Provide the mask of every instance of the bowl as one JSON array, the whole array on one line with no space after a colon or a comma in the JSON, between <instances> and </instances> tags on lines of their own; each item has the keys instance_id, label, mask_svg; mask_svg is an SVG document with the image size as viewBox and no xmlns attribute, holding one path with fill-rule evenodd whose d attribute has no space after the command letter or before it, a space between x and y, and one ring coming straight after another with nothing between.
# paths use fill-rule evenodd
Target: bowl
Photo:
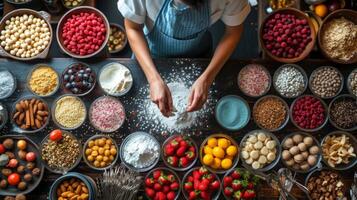
<instances>
[{"instance_id":1,"label":"bowl","mask_svg":"<svg viewBox=\"0 0 357 200\"><path fill-rule=\"evenodd\" d=\"M75 172L71 172L67 174L60 177L54 181L50 188L49 194L48 196L49 200L55 200L59 199L57 195L57 190L59 186L60 186L62 182L69 180L73 178L78 179L83 182L86 186L88 190L89 196L88 195L88 200L95 200L98 192L97 190L98 190L95 182L92 178L86 175L79 173Z\"/></svg>"},{"instance_id":2,"label":"bowl","mask_svg":"<svg viewBox=\"0 0 357 200\"><path fill-rule=\"evenodd\" d=\"M334 98L330 103L328 108L329 118L329 122L337 129L344 131L352 132L356 130L357 130L357 124L355 124L355 126L348 129L343 129L345 128L340 127L332 120L331 116L330 112L331 114L331 108L333 104L334 103L339 100L342 99L351 99L355 101L356 103L356 96L345 94L341 94L343 95L340 95Z\"/></svg>"},{"instance_id":3,"label":"bowl","mask_svg":"<svg viewBox=\"0 0 357 200\"><path fill-rule=\"evenodd\" d=\"M262 168L258 169L253 169L251 165L247 164L242 155L239 156L242 162L242 166L245 168L252 169L250 170L261 172L265 172L270 170L274 168L279 162L281 154L281 146L279 141L277 137L273 134L267 131L263 130L253 130L246 134L241 141L240 146L241 149L245 146L245 143L249 136L257 133L258 132L262 132L266 135L268 136L276 142L276 156L275 160L270 163ZM240 153L240 154L242 153L242 149Z\"/></svg>"},{"instance_id":4,"label":"bowl","mask_svg":"<svg viewBox=\"0 0 357 200\"><path fill-rule=\"evenodd\" d=\"M91 104L88 114L88 117L91 124L94 128L102 132L109 133L117 131L120 127L121 128L124 123L126 118L125 109L122 103L116 98L109 96L102 96L98 98ZM93 122L93 111L95 103L107 99L115 102L118 103L122 110L123 118L121 119L122 121L116 124L118 126L111 129L105 129L101 127L100 127ZM106 114L108 114L108 112L103 111L99 112L103 115ZM101 121L106 120L111 120L107 116ZM112 106L110 109L114 109ZM106 109L108 109L107 107Z\"/></svg>"},{"instance_id":5,"label":"bowl","mask_svg":"<svg viewBox=\"0 0 357 200\"><path fill-rule=\"evenodd\" d=\"M50 40L48 44L44 50L35 56L27 58L23 58L19 57L13 55L8 52L0 45L0 55L2 56L11 58L17 60L24 61L38 59L43 59L47 57L52 41L53 34L52 29L50 22L50 14L44 11L37 11L29 9L25 9L24 8L20 9L16 9L10 12L4 16L0 22L0 31L5 29L6 24L4 23L12 17L14 17L25 14L32 15L35 17L42 19L45 21L49 29L50 33Z\"/></svg>"},{"instance_id":6,"label":"bowl","mask_svg":"<svg viewBox=\"0 0 357 200\"><path fill-rule=\"evenodd\" d=\"M118 152L119 148L117 144L114 139L113 140L110 136L98 134L99 135L94 135L88 139L85 143L83 147L83 159L87 165L91 168L95 170L106 170L112 167L116 164L117 160L118 160L119 154ZM85 152L88 145L89 141L94 140L99 138L104 138L109 139L113 142L112 143L116 148L117 152L113 161L112 162L112 163L105 167L96 167L89 161L88 160Z\"/></svg>"},{"instance_id":7,"label":"bowl","mask_svg":"<svg viewBox=\"0 0 357 200\"><path fill-rule=\"evenodd\" d=\"M32 2L32 0L27 0L24 2L17 2L13 0L6 0L8 3L16 5L24 5L28 4Z\"/></svg>"},{"instance_id":8,"label":"bowl","mask_svg":"<svg viewBox=\"0 0 357 200\"><path fill-rule=\"evenodd\" d=\"M50 66L46 64L38 64L34 66L28 74L27 77L27 82L26 84L27 88L33 95L41 97L48 97L53 95L58 91L60 84L60 79L58 73ZM31 77L34 71L41 67L45 67L49 68L55 72L57 76L57 85L53 90L53 91L45 95L41 95L34 92L31 88L29 82L30 84Z\"/></svg>"},{"instance_id":9,"label":"bowl","mask_svg":"<svg viewBox=\"0 0 357 200\"><path fill-rule=\"evenodd\" d=\"M25 140L27 144L27 149L26 147L27 152L34 152L36 155L36 160L34 161L36 165L36 168L40 168L40 172L38 176L33 175L32 177L32 181L31 182L27 182L27 189L23 191L18 190L17 188L13 186L9 186L5 189L1 188L0 191L0 195L3 196L14 196L18 194L27 194L31 192L38 187L43 177L43 176L45 169L43 164L39 155L39 149L36 143L34 142L29 138L25 136L19 135L2 135L0 138L1 144L4 139L10 138L14 140L14 147L11 152L17 151L19 150L16 144L18 140ZM19 158L18 154L16 153L15 152L15 157L22 166L26 165L27 162ZM32 170L26 169L25 168L25 173L31 173ZM2 179L5 177L1 174L0 177ZM1 170L6 167L0 167ZM16 171L16 167L15 169L12 171Z\"/></svg>"},{"instance_id":10,"label":"bowl","mask_svg":"<svg viewBox=\"0 0 357 200\"><path fill-rule=\"evenodd\" d=\"M273 132L282 130L287 124L289 121L289 107L287 103L281 98L277 96L273 95L267 95L262 97L257 101L256 102L253 107L253 119L255 123L259 128L267 130ZM275 129L271 129L271 130L265 128L260 124L259 124L254 116L254 112L259 104L260 103L265 100L271 98L273 98L277 99L282 102L285 108L286 112L285 120L284 121L281 125L281 126Z\"/></svg>"},{"instance_id":11,"label":"bowl","mask_svg":"<svg viewBox=\"0 0 357 200\"><path fill-rule=\"evenodd\" d=\"M200 161L203 166L213 173L222 174L226 173L226 172L235 167L238 163L240 154L239 155L240 149L240 147L235 140L231 137L225 134L217 133L219 134L212 134L204 140L201 144L199 154ZM218 138L224 138L230 141L232 146L233 145L236 146L238 151L237 152L237 153L232 161L232 166L228 169L213 169L212 167L208 166L205 165L203 161L204 153L204 148L210 138L213 138L211 137Z\"/></svg>"},{"instance_id":12,"label":"bowl","mask_svg":"<svg viewBox=\"0 0 357 200\"><path fill-rule=\"evenodd\" d=\"M132 133L125 138L121 144L120 149L120 153L119 155L122 162L126 167L134 171L139 172L145 172L149 171L156 166L160 159L160 144L156 139L155 137L150 134L140 131ZM137 168L126 162L124 158L124 149L127 144L129 141L130 140L135 137L139 136L142 135L148 137L153 140L156 144L155 144L158 148L158 155L155 161L150 165L146 167L142 168Z\"/></svg>"},{"instance_id":13,"label":"bowl","mask_svg":"<svg viewBox=\"0 0 357 200\"><path fill-rule=\"evenodd\" d=\"M112 28L114 27L118 29L124 33L125 37L124 43L123 43L122 47L115 50L110 51L108 48L109 53L113 54L116 53L117 53L123 50L126 46L128 42L128 41L124 27L118 24L114 23L110 23L110 27L111 31L109 32L112 32ZM110 34L108 44L108 46L111 39L110 37L112 36Z\"/></svg>"},{"instance_id":14,"label":"bowl","mask_svg":"<svg viewBox=\"0 0 357 200\"><path fill-rule=\"evenodd\" d=\"M61 0L62 4L65 8L70 9L77 7L82 6L86 0L81 0L78 5L74 6L68 6L65 4L65 0Z\"/></svg>"},{"instance_id":15,"label":"bowl","mask_svg":"<svg viewBox=\"0 0 357 200\"><path fill-rule=\"evenodd\" d=\"M260 44L264 52L270 57L274 60L279 62L286 63L295 63L302 60L308 56L313 48L314 48L316 37L314 26L311 21L309 17L305 15L305 13L297 9L291 8L284 8L275 11L267 16L263 22L259 29L259 38ZM263 38L263 32L264 26L271 17L277 13L284 14L292 14L296 16L298 18L307 20L308 23L311 31L310 36L312 40L308 44L305 48L305 49L298 57L292 58L288 58L278 57L274 55L269 51L264 43Z\"/></svg>"},{"instance_id":16,"label":"bowl","mask_svg":"<svg viewBox=\"0 0 357 200\"><path fill-rule=\"evenodd\" d=\"M289 114L291 121L295 127L296 127L302 131L305 132L316 132L320 130L327 124L328 120L328 108L325 102L321 99L315 96L311 95L301 95L300 97L296 98L293 102L290 107ZM296 102L300 99L307 96L312 97L318 99L322 104L325 110L325 119L323 123L318 127L313 129L306 129L299 126L295 121L293 117L293 109Z\"/></svg>"},{"instance_id":17,"label":"bowl","mask_svg":"<svg viewBox=\"0 0 357 200\"><path fill-rule=\"evenodd\" d=\"M292 171L299 173L308 173L312 171L319 166L319 164L322 158L321 153L322 152L320 144L318 140L310 134L303 132L293 132L295 133L291 133L286 136L285 137L282 141L281 144L282 148L282 152L283 150L287 150L289 149L285 149L284 146L285 141L289 138L291 138L295 135L298 134L302 135L306 137L311 137L313 140L313 144L314 144L319 147L319 151L317 155L317 161L315 165L310 167L309 169L305 171L306 170L296 169L287 165L283 158L283 156L281 156L281 160L284 166L291 170Z\"/></svg>"},{"instance_id":18,"label":"bowl","mask_svg":"<svg viewBox=\"0 0 357 200\"><path fill-rule=\"evenodd\" d=\"M244 95L254 98L260 97L265 95L266 94L267 94L271 87L271 77L269 71L263 65L257 64L249 64L245 66L239 71L238 77L238 86L241 92L245 94ZM256 66L262 69L267 75L269 79L269 82L267 87L265 91L259 95L257 96L252 95L248 93L242 88L241 84L239 84L241 81L241 79L242 73L250 67L254 67L252 66Z\"/></svg>"},{"instance_id":19,"label":"bowl","mask_svg":"<svg viewBox=\"0 0 357 200\"><path fill-rule=\"evenodd\" d=\"M179 189L175 192L176 194L175 198L174 199L174 200L178 200L179 199L182 185L181 181L177 173L174 171L168 168L162 167L158 167L153 169L147 173L144 180L146 180L151 177L152 177L154 172L158 170L163 172L167 175L169 173L174 175L175 177L175 181L176 179L179 185ZM150 199L150 196L149 198L145 192L146 199ZM146 188L146 186L143 187Z\"/></svg>"},{"instance_id":20,"label":"bowl","mask_svg":"<svg viewBox=\"0 0 357 200\"><path fill-rule=\"evenodd\" d=\"M347 87L350 94L356 96L357 98L357 91L354 95L352 88L351 87L352 75L355 73L357 77L357 68L355 68L349 75L347 79Z\"/></svg>"},{"instance_id":21,"label":"bowl","mask_svg":"<svg viewBox=\"0 0 357 200\"><path fill-rule=\"evenodd\" d=\"M220 125L228 130L232 131L236 131L241 129L247 125L250 119L250 109L248 103L241 97L233 95L229 95L222 97L217 103L215 109L215 117L217 121ZM246 115L242 120L238 114L242 113ZM232 113L233 110L236 110L236 112ZM228 121L224 120L225 117Z\"/></svg>"},{"instance_id":22,"label":"bowl","mask_svg":"<svg viewBox=\"0 0 357 200\"><path fill-rule=\"evenodd\" d=\"M345 135L348 137L349 137L352 148L353 146L354 152L356 155L357 144L357 140L351 133L342 131L334 131L328 134L322 139L321 144L322 151L324 150L323 145L324 144L327 137L330 136L336 135L337 136L341 135ZM357 163L357 157L352 158L348 164L341 164L334 167L330 166L328 162L324 157L322 154L322 160L328 167L333 169L336 170L343 171L353 169L353 168Z\"/></svg>"},{"instance_id":23,"label":"bowl","mask_svg":"<svg viewBox=\"0 0 357 200\"><path fill-rule=\"evenodd\" d=\"M0 96L0 100L3 99L5 99L11 96L15 91L17 87L17 82L16 78L13 73L10 72L10 71L3 67L0 67L0 72L3 71L4 71L8 72L11 76L13 80L14 84L13 87L9 93L3 96Z\"/></svg>"},{"instance_id":24,"label":"bowl","mask_svg":"<svg viewBox=\"0 0 357 200\"><path fill-rule=\"evenodd\" d=\"M197 145L194 140L190 137L182 135L173 135L166 139L162 145L161 150L161 156L163 161L166 166L176 171L185 171L189 169L194 166L198 158L198 149ZM195 149L194 156L194 158L188 166L184 167L175 167L169 164L166 157L165 156L165 146L171 142L171 141L179 136L183 137L183 138L188 140L192 144Z\"/></svg>"},{"instance_id":25,"label":"bowl","mask_svg":"<svg viewBox=\"0 0 357 200\"><path fill-rule=\"evenodd\" d=\"M47 134L45 138L41 141L40 152L43 164L44 164L47 170L53 173L60 174L65 174L70 171L77 167L81 160L82 156L82 147L81 143L77 137L76 139L76 136L69 132L62 130L62 134L66 134L70 136L70 137L78 142L79 146L79 153L75 163L70 167L66 169L65 168L59 169L51 168L47 163L42 157L42 151L44 144L48 142L50 140L49 138L50 134Z\"/></svg>"},{"instance_id":26,"label":"bowl","mask_svg":"<svg viewBox=\"0 0 357 200\"><path fill-rule=\"evenodd\" d=\"M97 79L96 75L95 70L94 70L88 65L82 62L75 62L77 63L73 63L67 67L65 69L62 73L61 78L61 85L62 89L65 93L72 94L76 96L84 96L90 93L95 88L97 80L95 79ZM74 68L77 66L80 66L84 68L90 68L91 70L90 75L91 73L91 77L95 80L91 81L93 82L91 88L87 91L83 93L74 93L66 88L65 84L71 82L69 81L65 81L64 79L66 72L68 72L69 69ZM89 76L88 80L90 78Z\"/></svg>"},{"instance_id":27,"label":"bowl","mask_svg":"<svg viewBox=\"0 0 357 200\"><path fill-rule=\"evenodd\" d=\"M132 73L129 68L125 66L118 62L112 62L107 64L99 71L98 81L99 85L103 92L109 95L117 97L123 96L127 94L131 89L133 86L133 78ZM110 92L104 89L103 82L102 84L101 79L102 75L105 76L105 71L110 67L114 68L114 65L118 70L121 68L127 69L129 71L131 78L131 82L129 82L129 86L121 92L113 93ZM110 74L112 75L112 79L119 79L118 76L117 76L111 72ZM114 83L117 85L115 86L119 86L121 83L120 81L119 83ZM120 78L128 78L124 75L125 76ZM108 78L109 77L105 78L108 79Z\"/></svg>"},{"instance_id":28,"label":"bowl","mask_svg":"<svg viewBox=\"0 0 357 200\"><path fill-rule=\"evenodd\" d=\"M74 130L78 128L83 125L86 120L87 112L85 104L79 97L69 94L64 94L55 99L52 105L51 113L53 122L55 123L55 125L64 130ZM63 98L65 97L72 97L81 102L84 108L84 118L82 122L73 127L65 127L65 126L60 124L57 120L55 116L55 112L57 104L57 102Z\"/></svg>"},{"instance_id":29,"label":"bowl","mask_svg":"<svg viewBox=\"0 0 357 200\"><path fill-rule=\"evenodd\" d=\"M197 166L199 167L194 167L189 170L184 176L182 180L182 186L181 184L182 191L184 198L184 199L188 200L190 199L188 194L187 193L184 189L184 185L189 175L190 176L193 172L194 171L200 169L201 167L206 168L202 166ZM216 194L210 199L213 200L218 200L220 197L220 193L222 189L221 185L221 183L217 192L216 190ZM215 178L217 180L220 182L220 180L217 174L211 172L211 173Z\"/></svg>"},{"instance_id":30,"label":"bowl","mask_svg":"<svg viewBox=\"0 0 357 200\"><path fill-rule=\"evenodd\" d=\"M0 118L2 118L1 121L0 126L0 130L5 126L8 120L8 112L6 106L2 103L0 101Z\"/></svg>"},{"instance_id":31,"label":"bowl","mask_svg":"<svg viewBox=\"0 0 357 200\"><path fill-rule=\"evenodd\" d=\"M62 16L63 17L59 20L56 32L56 35L57 41L62 51L72 57L80 59L89 58L94 56L101 52L106 46L108 41L110 28L109 23L106 17L102 12L97 9L93 7L87 6L80 6L70 10ZM105 39L97 51L94 52L83 56L75 54L71 52L64 47L63 41L63 37L61 36L63 29L63 27L67 19L71 17L73 14L77 14L82 12L95 13L96 15L101 17L105 25L106 29L106 34Z\"/></svg>"},{"instance_id":32,"label":"bowl","mask_svg":"<svg viewBox=\"0 0 357 200\"><path fill-rule=\"evenodd\" d=\"M307 75L305 71L301 66L294 64L283 64L285 65L281 65L275 72L273 78L273 83L274 89L278 92L280 96L290 99L291 98L295 98L299 96L305 92L307 88L308 84L308 79ZM304 88L301 92L296 95L292 96L288 96L281 93L278 89L277 84L276 86L276 81L280 72L286 67L292 67L296 69L301 72L302 75L304 79Z\"/></svg>"},{"instance_id":33,"label":"bowl","mask_svg":"<svg viewBox=\"0 0 357 200\"><path fill-rule=\"evenodd\" d=\"M343 89L344 82L344 78L342 74L337 68L330 66L321 66L317 68L311 73L309 80L309 88L313 95L314 95L322 99L330 99L335 97L339 94L340 94ZM323 97L319 95L313 90L312 86L312 82L314 79L316 75L316 73L320 71L321 70L326 69L324 68L329 68L334 70L338 73L340 78L341 78L341 83L340 87L334 96L327 97Z\"/></svg>"},{"instance_id":34,"label":"bowl","mask_svg":"<svg viewBox=\"0 0 357 200\"><path fill-rule=\"evenodd\" d=\"M349 9L339 9L326 16L322 22L322 23L318 32L318 43L322 53L326 58L334 62L342 64L349 64L356 63L357 61L357 54L354 55L354 57L347 61L334 58L330 57L327 53L326 49L323 46L322 37L322 33L325 25L332 19L343 17L353 22L354 22L355 26L357 23L357 11L356 11Z\"/></svg>"},{"instance_id":35,"label":"bowl","mask_svg":"<svg viewBox=\"0 0 357 200\"><path fill-rule=\"evenodd\" d=\"M24 96L18 99L12 106L11 118L11 122L15 128L16 132L23 133L34 133L39 132L45 128L49 124L50 118L50 113L51 111L49 107L47 102L43 99L42 98L30 95L26 96ZM17 104L23 100L27 100L30 99L34 99L38 100L42 103L43 103L46 108L47 106L48 112L47 118L45 122L42 126L41 128L37 129L28 130L20 128L16 123L16 122L14 119L15 114L17 113L16 110L16 104Z\"/></svg>"}]
</instances>

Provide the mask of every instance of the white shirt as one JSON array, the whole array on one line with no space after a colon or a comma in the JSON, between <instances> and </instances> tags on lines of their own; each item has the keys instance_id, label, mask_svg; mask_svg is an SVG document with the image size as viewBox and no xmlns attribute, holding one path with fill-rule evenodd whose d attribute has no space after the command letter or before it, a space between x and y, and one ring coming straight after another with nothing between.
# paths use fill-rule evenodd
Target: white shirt
<instances>
[{"instance_id":1,"label":"white shirt","mask_svg":"<svg viewBox=\"0 0 357 200\"><path fill-rule=\"evenodd\" d=\"M118 0L117 7L118 5L118 9L124 17L136 23L145 25L146 31L153 29L154 22L165 0ZM224 22L223 23L229 26L237 26L243 23L250 11L250 7L247 0L210 0L210 6L211 24L213 24L220 19Z\"/></svg>"}]
</instances>

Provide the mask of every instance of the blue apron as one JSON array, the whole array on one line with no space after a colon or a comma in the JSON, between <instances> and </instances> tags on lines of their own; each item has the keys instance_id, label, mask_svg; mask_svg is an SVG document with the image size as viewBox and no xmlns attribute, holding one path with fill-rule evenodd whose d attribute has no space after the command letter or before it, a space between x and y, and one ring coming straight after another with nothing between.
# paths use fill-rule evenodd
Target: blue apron
<instances>
[{"instance_id":1,"label":"blue apron","mask_svg":"<svg viewBox=\"0 0 357 200\"><path fill-rule=\"evenodd\" d=\"M174 0L165 0L152 29L146 36L151 53L153 57L196 57L208 52L211 44L210 35L207 31L210 25L210 9L209 0L205 0L202 5L196 8L190 8L189 6L179 7L174 4Z\"/></svg>"}]
</instances>

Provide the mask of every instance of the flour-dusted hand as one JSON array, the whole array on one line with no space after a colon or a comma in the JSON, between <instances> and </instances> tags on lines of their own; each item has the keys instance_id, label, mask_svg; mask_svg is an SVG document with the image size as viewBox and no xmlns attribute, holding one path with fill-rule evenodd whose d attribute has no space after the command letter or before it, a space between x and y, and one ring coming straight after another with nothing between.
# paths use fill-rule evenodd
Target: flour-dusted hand
<instances>
[{"instance_id":1,"label":"flour-dusted hand","mask_svg":"<svg viewBox=\"0 0 357 200\"><path fill-rule=\"evenodd\" d=\"M165 83L161 80L157 80L159 81L155 81L150 84L150 97L152 101L156 104L161 112L165 117L169 117L172 113L173 109L173 105L172 100L171 93L169 89Z\"/></svg>"},{"instance_id":2,"label":"flour-dusted hand","mask_svg":"<svg viewBox=\"0 0 357 200\"><path fill-rule=\"evenodd\" d=\"M202 108L207 99L208 95L209 88L210 86L210 82L205 79L201 77L199 78L198 78L192 86L191 89L189 97L188 102L187 112L191 112L196 111Z\"/></svg>"}]
</instances>

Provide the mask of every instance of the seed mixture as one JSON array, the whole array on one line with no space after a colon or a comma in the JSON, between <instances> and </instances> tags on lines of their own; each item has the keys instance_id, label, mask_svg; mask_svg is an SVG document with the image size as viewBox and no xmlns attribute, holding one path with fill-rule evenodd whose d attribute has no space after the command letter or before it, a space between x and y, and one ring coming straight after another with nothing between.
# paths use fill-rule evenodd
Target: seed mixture
<instances>
[{"instance_id":1,"label":"seed mixture","mask_svg":"<svg viewBox=\"0 0 357 200\"><path fill-rule=\"evenodd\" d=\"M350 82L348 87L349 87L353 95L357 96L357 70L356 70L352 72L350 76L350 80L349 80Z\"/></svg>"},{"instance_id":2,"label":"seed mixture","mask_svg":"<svg viewBox=\"0 0 357 200\"><path fill-rule=\"evenodd\" d=\"M239 86L243 93L244 93L250 96L257 97L262 95L269 89L270 83L270 78L269 74L263 66L256 64L251 64L246 66L240 71L240 72L238 76L238 82Z\"/></svg>"},{"instance_id":3,"label":"seed mixture","mask_svg":"<svg viewBox=\"0 0 357 200\"><path fill-rule=\"evenodd\" d=\"M312 96L303 96L296 100L297 101L293 104L292 111L292 118L299 127L305 129L314 129L320 127L324 122L326 118L325 109L321 101L318 99Z\"/></svg>"},{"instance_id":4,"label":"seed mixture","mask_svg":"<svg viewBox=\"0 0 357 200\"><path fill-rule=\"evenodd\" d=\"M62 97L56 102L55 107L54 116L57 122L62 126L68 128L73 128L78 126L83 123L85 119L86 111L84 103L79 99L75 97L71 96L65 96L63 97Z\"/></svg>"},{"instance_id":5,"label":"seed mixture","mask_svg":"<svg viewBox=\"0 0 357 200\"><path fill-rule=\"evenodd\" d=\"M353 128L357 126L357 104L355 99L351 98L340 98L342 99L338 99L332 103L330 110L330 119L339 127L343 129L348 129Z\"/></svg>"},{"instance_id":6,"label":"seed mixture","mask_svg":"<svg viewBox=\"0 0 357 200\"><path fill-rule=\"evenodd\" d=\"M348 61L354 57L357 53L357 25L351 21L343 17L334 19L326 23L322 30L322 37L321 35L322 46L327 54L329 56L333 58L345 61Z\"/></svg>"},{"instance_id":7,"label":"seed mixture","mask_svg":"<svg viewBox=\"0 0 357 200\"><path fill-rule=\"evenodd\" d=\"M60 140L54 141L49 139L45 141L41 150L42 159L46 162L49 167L54 170L59 170L59 171L68 169L72 167L76 162L81 153L80 150L80 144L77 139L73 138L72 136L65 132L62 132L63 138Z\"/></svg>"},{"instance_id":8,"label":"seed mixture","mask_svg":"<svg viewBox=\"0 0 357 200\"><path fill-rule=\"evenodd\" d=\"M280 70L276 72L275 85L276 89L281 95L289 98L296 97L303 93L307 84L304 78L304 76L302 72L297 68L296 67L287 65Z\"/></svg>"},{"instance_id":9,"label":"seed mixture","mask_svg":"<svg viewBox=\"0 0 357 200\"><path fill-rule=\"evenodd\" d=\"M337 70L337 69L330 67L323 67L319 69L318 69L312 73L310 82L310 86L313 92L320 97L325 98L330 98L336 96L342 86L342 79L343 79L341 75Z\"/></svg>"},{"instance_id":10,"label":"seed mixture","mask_svg":"<svg viewBox=\"0 0 357 200\"><path fill-rule=\"evenodd\" d=\"M326 199L343 199L344 195L344 184L340 175L336 172L327 170L320 171L319 174L313 176L308 180L307 187L310 193L310 196L312 200L321 200L321 198Z\"/></svg>"},{"instance_id":11,"label":"seed mixture","mask_svg":"<svg viewBox=\"0 0 357 200\"><path fill-rule=\"evenodd\" d=\"M0 69L0 98L3 98L9 95L12 91L15 86L15 80L13 76L9 71Z\"/></svg>"},{"instance_id":12,"label":"seed mixture","mask_svg":"<svg viewBox=\"0 0 357 200\"><path fill-rule=\"evenodd\" d=\"M58 78L58 74L51 67L45 66L41 66L32 71L32 72L29 79L29 87L32 91L38 95L43 96L45 96L52 93L57 87L59 83Z\"/></svg>"},{"instance_id":13,"label":"seed mixture","mask_svg":"<svg viewBox=\"0 0 357 200\"><path fill-rule=\"evenodd\" d=\"M269 130L273 130L277 129L283 125L288 115L288 111L283 101L280 99L276 97L267 97L265 98L259 102L257 104L253 110L253 116L257 124L258 124L263 128Z\"/></svg>"}]
</instances>

